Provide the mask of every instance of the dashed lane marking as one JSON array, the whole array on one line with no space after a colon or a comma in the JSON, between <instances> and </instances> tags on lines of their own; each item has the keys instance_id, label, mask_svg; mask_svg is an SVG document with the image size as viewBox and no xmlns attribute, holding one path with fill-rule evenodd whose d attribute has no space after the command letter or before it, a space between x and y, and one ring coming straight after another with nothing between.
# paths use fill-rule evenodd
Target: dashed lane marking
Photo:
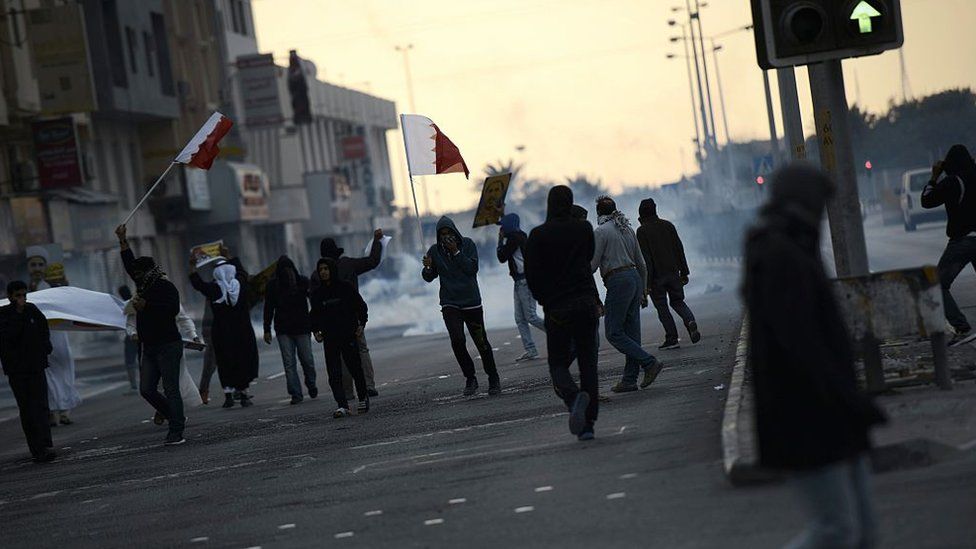
<instances>
[{"instance_id":1,"label":"dashed lane marking","mask_svg":"<svg viewBox=\"0 0 976 549\"><path fill-rule=\"evenodd\" d=\"M350 538L354 536L354 532L350 531L346 531L348 532L343 532L337 533L334 535L334 539L339 539Z\"/></svg>"},{"instance_id":2,"label":"dashed lane marking","mask_svg":"<svg viewBox=\"0 0 976 549\"><path fill-rule=\"evenodd\" d=\"M383 514L383 510L371 510L373 511L368 511L364 513L364 516L370 517L373 516L378 516Z\"/></svg>"},{"instance_id":3,"label":"dashed lane marking","mask_svg":"<svg viewBox=\"0 0 976 549\"><path fill-rule=\"evenodd\" d=\"M607 495L605 499L610 500L621 499L626 497L626 494L623 492L619 492L617 493L612 493Z\"/></svg>"},{"instance_id":4,"label":"dashed lane marking","mask_svg":"<svg viewBox=\"0 0 976 549\"><path fill-rule=\"evenodd\" d=\"M450 499L448 503L451 505L454 505L466 503L466 498L456 498L454 499Z\"/></svg>"},{"instance_id":5,"label":"dashed lane marking","mask_svg":"<svg viewBox=\"0 0 976 549\"><path fill-rule=\"evenodd\" d=\"M429 519L424 521L424 525L427 526L439 525L445 523L444 519L440 518L436 518L438 519Z\"/></svg>"},{"instance_id":6,"label":"dashed lane marking","mask_svg":"<svg viewBox=\"0 0 976 549\"><path fill-rule=\"evenodd\" d=\"M515 508L514 512L518 514L523 513L532 512L535 508L532 506L521 506L523 507L519 507Z\"/></svg>"},{"instance_id":7,"label":"dashed lane marking","mask_svg":"<svg viewBox=\"0 0 976 549\"><path fill-rule=\"evenodd\" d=\"M539 493L544 492L548 492L553 490L553 486L542 486L535 488L534 492Z\"/></svg>"},{"instance_id":8,"label":"dashed lane marking","mask_svg":"<svg viewBox=\"0 0 976 549\"><path fill-rule=\"evenodd\" d=\"M196 537L191 539L190 542L193 543L201 543L208 542L210 538L205 536L203 537Z\"/></svg>"},{"instance_id":9,"label":"dashed lane marking","mask_svg":"<svg viewBox=\"0 0 976 549\"><path fill-rule=\"evenodd\" d=\"M367 449L409 442L438 435L448 435L469 432L478 429L485 429L493 427L523 423L559 417L568 415L567 411L558 413L546 414L532 417L485 423L446 430L436 431L403 437L390 440L350 447L351 450Z\"/></svg>"},{"instance_id":10,"label":"dashed lane marking","mask_svg":"<svg viewBox=\"0 0 976 549\"><path fill-rule=\"evenodd\" d=\"M285 372L283 371L278 373L277 373L266 377L265 379L269 381L285 376Z\"/></svg>"},{"instance_id":11,"label":"dashed lane marking","mask_svg":"<svg viewBox=\"0 0 976 549\"><path fill-rule=\"evenodd\" d=\"M629 473L621 475L618 477L622 480L627 480L635 478L638 476L636 473Z\"/></svg>"},{"instance_id":12,"label":"dashed lane marking","mask_svg":"<svg viewBox=\"0 0 976 549\"><path fill-rule=\"evenodd\" d=\"M287 530L296 528L296 524L292 523L288 523L290 524L283 524L279 526L278 527L279 530Z\"/></svg>"}]
</instances>

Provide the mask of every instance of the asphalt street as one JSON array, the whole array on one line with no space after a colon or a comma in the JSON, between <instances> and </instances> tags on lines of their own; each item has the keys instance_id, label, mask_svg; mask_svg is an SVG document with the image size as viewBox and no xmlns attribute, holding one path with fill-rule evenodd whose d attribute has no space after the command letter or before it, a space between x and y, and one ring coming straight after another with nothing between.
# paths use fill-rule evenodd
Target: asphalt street
<instances>
[{"instance_id":1,"label":"asphalt street","mask_svg":"<svg viewBox=\"0 0 976 549\"><path fill-rule=\"evenodd\" d=\"M213 405L190 410L185 446L161 447L165 430L150 423L146 403L115 388L89 398L73 415L78 424L53 430L61 458L50 466L30 464L17 420L0 422L0 546L7 547L583 547L779 547L801 528L803 516L785 485L733 490L722 472L720 423L740 320L736 266L713 267L713 275L727 281L722 292L703 295L698 288L690 300L705 336L700 344L659 354L667 366L650 390L612 397L602 405L596 441L583 444L568 434L565 409L553 393L544 360L515 365L521 346L514 329L490 330L505 389L501 396L460 397L463 382L445 335L389 339L371 345L381 394L367 415L332 420L334 405L326 385L321 349L315 350L322 395L290 407L275 348L265 351L253 408L225 410ZM884 547L972 547L976 532L976 455L972 452L934 467L882 474L876 478ZM945 238L936 227L909 234L868 222L869 246L874 270L936 262ZM624 359L604 342L601 351L601 386L606 393L621 371ZM650 309L643 314L645 345L653 349L663 336L654 314ZM971 307L976 301L972 272L959 277L961 304Z\"/></svg>"}]
</instances>

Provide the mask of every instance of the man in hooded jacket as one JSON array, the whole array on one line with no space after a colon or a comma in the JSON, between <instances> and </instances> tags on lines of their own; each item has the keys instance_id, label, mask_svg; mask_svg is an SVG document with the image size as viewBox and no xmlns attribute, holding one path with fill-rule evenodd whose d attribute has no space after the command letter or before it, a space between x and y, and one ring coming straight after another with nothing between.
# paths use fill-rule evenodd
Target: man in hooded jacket
<instances>
[{"instance_id":1,"label":"man in hooded jacket","mask_svg":"<svg viewBox=\"0 0 976 549\"><path fill-rule=\"evenodd\" d=\"M423 259L422 277L428 284L439 278L440 284L439 295L443 318L449 334L453 351L467 382L463 394L470 397L478 392L478 383L472 358L467 349L464 331L465 325L481 356L483 366L489 380L489 395L496 395L501 393L500 379L496 367L492 349L487 337L481 296L477 278L479 263L477 247L471 239L461 235L453 221L445 215L437 223L437 243L430 247Z\"/></svg>"},{"instance_id":2,"label":"man in hooded jacket","mask_svg":"<svg viewBox=\"0 0 976 549\"><path fill-rule=\"evenodd\" d=\"M811 514L809 526L789 547L865 548L874 546L876 526L869 485L869 429L884 417L865 395L858 391L852 346L822 261L820 243L820 224L833 185L827 175L812 166L794 163L773 175L770 199L761 212L758 225L747 235L743 295L749 320L748 363L752 371L756 403L755 415L761 466L791 473L793 485Z\"/></svg>"},{"instance_id":3,"label":"man in hooded jacket","mask_svg":"<svg viewBox=\"0 0 976 549\"><path fill-rule=\"evenodd\" d=\"M594 235L590 224L574 215L572 190L560 184L549 191L547 221L533 230L528 238L525 269L527 283L534 297L542 304L545 313L549 369L553 385L570 412L570 432L583 440L592 440L598 412L598 367L600 300L589 265L594 253ZM575 356L578 360L580 375L580 387L575 383L569 370Z\"/></svg>"},{"instance_id":4,"label":"man in hooded jacket","mask_svg":"<svg viewBox=\"0 0 976 549\"><path fill-rule=\"evenodd\" d=\"M301 362L306 387L311 398L316 398L318 393L314 360L311 344L311 327L309 317L309 282L307 278L299 274L292 260L283 254L277 261L275 275L268 282L264 305L264 342L270 345L272 337L271 330L273 325L282 357L286 380L287 391L291 397L291 404L301 403L304 397L296 363Z\"/></svg>"},{"instance_id":5,"label":"man in hooded jacket","mask_svg":"<svg viewBox=\"0 0 976 549\"><path fill-rule=\"evenodd\" d=\"M344 255L344 248L339 247L333 238L323 238L320 244L320 253L322 258L328 258L336 261L336 278L352 285L354 289L359 290L359 276L378 267L381 261L383 248L382 243L384 234L382 229L375 229L369 255L365 257L353 258ZM375 384L374 370L364 331L358 334L358 344L362 369L366 380L369 397L379 396ZM342 381L348 400L355 397L353 378L348 367L343 359ZM318 282L317 277L311 277L310 282L313 290Z\"/></svg>"},{"instance_id":6,"label":"man in hooded jacket","mask_svg":"<svg viewBox=\"0 0 976 549\"><path fill-rule=\"evenodd\" d=\"M920 202L924 208L935 208L944 205L947 213L946 232L949 240L938 264L946 318L956 332L949 345L954 346L976 339L976 333L972 333L971 326L950 292L951 285L962 270L971 263L976 269L976 163L965 146L957 144L951 147L943 161L934 163L931 179L923 189Z\"/></svg>"},{"instance_id":7,"label":"man in hooded jacket","mask_svg":"<svg viewBox=\"0 0 976 549\"><path fill-rule=\"evenodd\" d=\"M520 219L517 214L511 213L501 217L498 243L496 251L498 259L501 263L507 263L510 275L514 282L514 312L515 320L525 352L515 361L535 360L539 355L531 333L530 325L545 332L545 324L537 315L537 304L530 291L526 282L525 265L525 244L528 237L520 228Z\"/></svg>"},{"instance_id":8,"label":"man in hooded jacket","mask_svg":"<svg viewBox=\"0 0 976 549\"><path fill-rule=\"evenodd\" d=\"M639 226L635 234L647 266L647 292L657 312L661 323L665 331L665 342L658 348L663 350L679 348L677 328L669 309L669 305L682 318L692 343L697 343L701 338L694 315L685 301L684 286L688 284L689 270L682 243L675 227L671 222L658 216L655 200L649 198L642 201L639 208Z\"/></svg>"}]
</instances>

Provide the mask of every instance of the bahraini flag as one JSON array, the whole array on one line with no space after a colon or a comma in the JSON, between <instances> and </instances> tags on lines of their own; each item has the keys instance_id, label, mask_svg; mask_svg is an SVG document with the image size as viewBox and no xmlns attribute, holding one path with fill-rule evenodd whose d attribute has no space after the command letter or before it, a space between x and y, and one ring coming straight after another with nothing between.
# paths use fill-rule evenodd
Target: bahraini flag
<instances>
[{"instance_id":1,"label":"bahraini flag","mask_svg":"<svg viewBox=\"0 0 976 549\"><path fill-rule=\"evenodd\" d=\"M411 175L432 175L450 173L464 173L466 178L469 174L469 170L458 148L438 127L431 119L420 115L408 114L401 114L401 124L408 163Z\"/></svg>"},{"instance_id":2,"label":"bahraini flag","mask_svg":"<svg viewBox=\"0 0 976 549\"><path fill-rule=\"evenodd\" d=\"M212 165L220 150L218 146L219 142L234 124L230 119L216 111L193 137L175 159L177 163L187 164L207 171Z\"/></svg>"}]
</instances>

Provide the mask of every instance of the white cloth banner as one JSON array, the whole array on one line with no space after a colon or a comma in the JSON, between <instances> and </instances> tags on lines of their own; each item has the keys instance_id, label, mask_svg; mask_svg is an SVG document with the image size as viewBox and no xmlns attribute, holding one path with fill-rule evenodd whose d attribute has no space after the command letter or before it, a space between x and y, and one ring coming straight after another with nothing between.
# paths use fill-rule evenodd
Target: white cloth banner
<instances>
[{"instance_id":1,"label":"white cloth banner","mask_svg":"<svg viewBox=\"0 0 976 549\"><path fill-rule=\"evenodd\" d=\"M34 291L28 294L28 302L34 304L47 317L51 330L71 331L126 330L126 318L124 312L124 302L118 297L108 294L67 286ZM8 305L10 300L0 300L0 306Z\"/></svg>"},{"instance_id":2,"label":"white cloth banner","mask_svg":"<svg viewBox=\"0 0 976 549\"><path fill-rule=\"evenodd\" d=\"M384 235L380 241L381 247L381 255L379 264L377 266L382 263L382 262L385 257L387 244L392 240L392 236ZM365 248L364 251L365 256L369 256L373 245L374 239L370 239Z\"/></svg>"}]
</instances>

